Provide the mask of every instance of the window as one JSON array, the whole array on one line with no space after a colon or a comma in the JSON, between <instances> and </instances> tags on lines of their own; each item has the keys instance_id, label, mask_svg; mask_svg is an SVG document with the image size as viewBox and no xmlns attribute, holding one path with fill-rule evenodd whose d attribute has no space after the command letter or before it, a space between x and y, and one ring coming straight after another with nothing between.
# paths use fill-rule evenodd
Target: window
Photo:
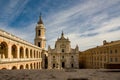
<instances>
[{"instance_id":1,"label":"window","mask_svg":"<svg viewBox=\"0 0 120 80\"><path fill-rule=\"evenodd\" d=\"M112 60L114 59L110 58L110 62L114 61Z\"/></svg>"},{"instance_id":2,"label":"window","mask_svg":"<svg viewBox=\"0 0 120 80\"><path fill-rule=\"evenodd\" d=\"M115 53L117 53L117 49L116 48Z\"/></svg>"},{"instance_id":3,"label":"window","mask_svg":"<svg viewBox=\"0 0 120 80\"><path fill-rule=\"evenodd\" d=\"M112 50L110 50L110 53L112 53Z\"/></svg>"},{"instance_id":4,"label":"window","mask_svg":"<svg viewBox=\"0 0 120 80\"><path fill-rule=\"evenodd\" d=\"M55 58L55 56L52 57Z\"/></svg>"},{"instance_id":5,"label":"window","mask_svg":"<svg viewBox=\"0 0 120 80\"><path fill-rule=\"evenodd\" d=\"M63 54L64 53L64 49L62 49Z\"/></svg>"},{"instance_id":6,"label":"window","mask_svg":"<svg viewBox=\"0 0 120 80\"><path fill-rule=\"evenodd\" d=\"M73 66L75 65L71 64L71 68L75 67Z\"/></svg>"},{"instance_id":7,"label":"window","mask_svg":"<svg viewBox=\"0 0 120 80\"><path fill-rule=\"evenodd\" d=\"M55 68L55 64L53 64L53 68Z\"/></svg>"},{"instance_id":8,"label":"window","mask_svg":"<svg viewBox=\"0 0 120 80\"><path fill-rule=\"evenodd\" d=\"M115 62L119 61L117 60L119 59L115 58Z\"/></svg>"},{"instance_id":9,"label":"window","mask_svg":"<svg viewBox=\"0 0 120 80\"><path fill-rule=\"evenodd\" d=\"M70 57L73 58L73 56Z\"/></svg>"},{"instance_id":10,"label":"window","mask_svg":"<svg viewBox=\"0 0 120 80\"><path fill-rule=\"evenodd\" d=\"M38 30L38 36L42 35L41 34L41 30Z\"/></svg>"},{"instance_id":11,"label":"window","mask_svg":"<svg viewBox=\"0 0 120 80\"><path fill-rule=\"evenodd\" d=\"M38 42L38 46L41 47L41 42Z\"/></svg>"},{"instance_id":12,"label":"window","mask_svg":"<svg viewBox=\"0 0 120 80\"><path fill-rule=\"evenodd\" d=\"M104 57L104 61L106 61L106 57Z\"/></svg>"}]
</instances>

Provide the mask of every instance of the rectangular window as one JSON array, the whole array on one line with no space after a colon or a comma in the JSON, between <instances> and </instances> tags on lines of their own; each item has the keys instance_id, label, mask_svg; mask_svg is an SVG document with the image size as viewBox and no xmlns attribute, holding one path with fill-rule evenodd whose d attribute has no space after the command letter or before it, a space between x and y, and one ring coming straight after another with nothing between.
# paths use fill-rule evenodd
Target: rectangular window
<instances>
[{"instance_id":1,"label":"rectangular window","mask_svg":"<svg viewBox=\"0 0 120 80\"><path fill-rule=\"evenodd\" d=\"M117 53L117 49L116 48L115 53Z\"/></svg>"},{"instance_id":2,"label":"rectangular window","mask_svg":"<svg viewBox=\"0 0 120 80\"><path fill-rule=\"evenodd\" d=\"M112 50L110 50L111 55L112 54Z\"/></svg>"},{"instance_id":3,"label":"rectangular window","mask_svg":"<svg viewBox=\"0 0 120 80\"><path fill-rule=\"evenodd\" d=\"M38 42L38 47L41 47L41 42Z\"/></svg>"},{"instance_id":4,"label":"rectangular window","mask_svg":"<svg viewBox=\"0 0 120 80\"><path fill-rule=\"evenodd\" d=\"M114 59L110 58L110 62L113 62L113 60Z\"/></svg>"},{"instance_id":5,"label":"rectangular window","mask_svg":"<svg viewBox=\"0 0 120 80\"><path fill-rule=\"evenodd\" d=\"M117 60L119 59L115 58L115 62L119 61Z\"/></svg>"}]
</instances>

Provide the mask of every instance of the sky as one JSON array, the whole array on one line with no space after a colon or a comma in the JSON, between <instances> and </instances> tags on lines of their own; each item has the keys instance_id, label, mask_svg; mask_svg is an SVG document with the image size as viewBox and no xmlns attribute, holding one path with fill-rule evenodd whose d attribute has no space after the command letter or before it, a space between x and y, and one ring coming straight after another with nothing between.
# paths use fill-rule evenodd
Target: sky
<instances>
[{"instance_id":1,"label":"sky","mask_svg":"<svg viewBox=\"0 0 120 80\"><path fill-rule=\"evenodd\" d=\"M8 32L13 34L29 42L34 44L35 32L35 28L39 19L40 13L42 13L42 19L46 29L46 39L47 41L46 50L49 44L52 48L54 48L55 40L56 42L57 38L61 36L62 31L63 31L66 38L68 37L71 42L71 46L73 49L77 45L79 46L79 50L82 51L86 50L90 48L102 45L103 40L107 40L108 42L113 41L120 40L120 0L0 0L0 29L1 29Z\"/></svg>"}]
</instances>

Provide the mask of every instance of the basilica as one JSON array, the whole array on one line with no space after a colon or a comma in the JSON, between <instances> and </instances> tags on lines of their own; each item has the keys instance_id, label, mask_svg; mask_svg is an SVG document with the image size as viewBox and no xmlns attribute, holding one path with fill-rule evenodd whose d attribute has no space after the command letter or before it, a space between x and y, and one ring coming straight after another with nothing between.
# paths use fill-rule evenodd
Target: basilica
<instances>
[{"instance_id":1,"label":"basilica","mask_svg":"<svg viewBox=\"0 0 120 80\"><path fill-rule=\"evenodd\" d=\"M56 48L52 49L49 44L48 49L49 50L44 49L46 48L46 37L45 35L46 29L42 20L41 16L40 16L35 28L35 35L34 44L28 42L12 34L0 29L0 69L7 69L11 70L16 69L72 69L85 68L96 69L105 68L120 69L120 40L108 42L105 40L103 41L103 45L97 46L93 48L88 49L82 52L79 50L79 46L77 44L76 46L73 50L73 48L71 48L71 42L68 37L67 39L62 31L60 38L59 37L55 43L55 47Z\"/></svg>"},{"instance_id":2,"label":"basilica","mask_svg":"<svg viewBox=\"0 0 120 80\"><path fill-rule=\"evenodd\" d=\"M57 40L55 44L55 49L51 49L50 45L48 48L48 69L58 69L71 68L69 69L79 68L79 61L78 63L79 57L79 48L77 44L75 49L72 49L70 43L69 39L64 37L64 33L62 31L61 37L57 39Z\"/></svg>"}]
</instances>

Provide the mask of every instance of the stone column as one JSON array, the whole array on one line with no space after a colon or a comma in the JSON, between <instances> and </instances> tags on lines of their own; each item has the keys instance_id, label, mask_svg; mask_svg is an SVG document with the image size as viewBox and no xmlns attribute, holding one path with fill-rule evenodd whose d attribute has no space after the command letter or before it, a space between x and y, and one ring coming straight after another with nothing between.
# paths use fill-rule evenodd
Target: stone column
<instances>
[{"instance_id":1,"label":"stone column","mask_svg":"<svg viewBox=\"0 0 120 80\"><path fill-rule=\"evenodd\" d=\"M34 50L32 50L32 60L34 57Z\"/></svg>"},{"instance_id":2,"label":"stone column","mask_svg":"<svg viewBox=\"0 0 120 80\"><path fill-rule=\"evenodd\" d=\"M17 57L19 60L20 56L20 46L17 46Z\"/></svg>"},{"instance_id":3,"label":"stone column","mask_svg":"<svg viewBox=\"0 0 120 80\"><path fill-rule=\"evenodd\" d=\"M30 49L28 47L28 58L30 58Z\"/></svg>"},{"instance_id":4,"label":"stone column","mask_svg":"<svg viewBox=\"0 0 120 80\"><path fill-rule=\"evenodd\" d=\"M12 50L11 45L10 43L8 46L8 58L11 59L12 59L12 53L10 52L12 52L11 48Z\"/></svg>"},{"instance_id":5,"label":"stone column","mask_svg":"<svg viewBox=\"0 0 120 80\"><path fill-rule=\"evenodd\" d=\"M24 60L26 58L26 54L25 47L23 49L24 58L23 56Z\"/></svg>"}]
</instances>

